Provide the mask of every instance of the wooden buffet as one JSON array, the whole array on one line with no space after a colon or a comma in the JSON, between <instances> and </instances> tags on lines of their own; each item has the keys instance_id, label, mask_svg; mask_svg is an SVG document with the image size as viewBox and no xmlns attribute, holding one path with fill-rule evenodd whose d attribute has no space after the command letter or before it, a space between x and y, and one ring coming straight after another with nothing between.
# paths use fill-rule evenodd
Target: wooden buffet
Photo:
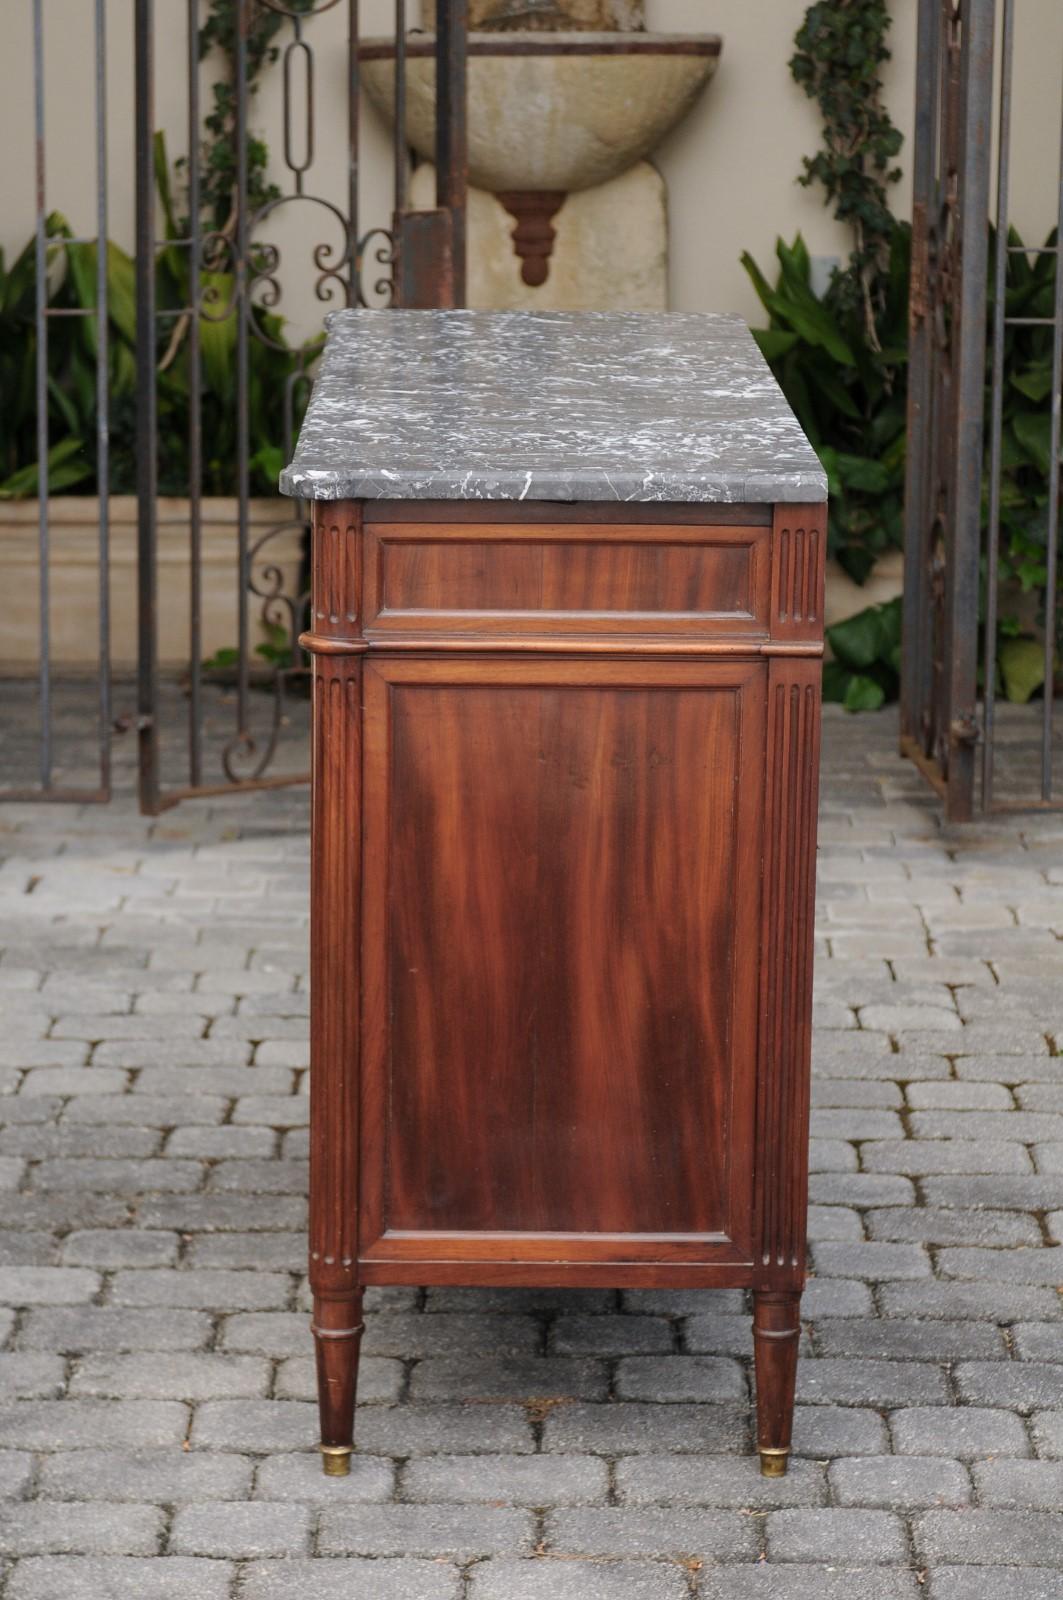
<instances>
[{"instance_id":1,"label":"wooden buffet","mask_svg":"<svg viewBox=\"0 0 1063 1600\"><path fill-rule=\"evenodd\" d=\"M764 1473L783 1473L789 1448L803 1283L825 495L820 469L740 321L698 316L348 312L333 318L324 365L285 488L313 501L312 620L303 643L314 659L310 1263L325 1470L346 1471L352 1440L363 1288L370 1284L748 1288L752 1290L758 1443Z\"/></svg>"}]
</instances>

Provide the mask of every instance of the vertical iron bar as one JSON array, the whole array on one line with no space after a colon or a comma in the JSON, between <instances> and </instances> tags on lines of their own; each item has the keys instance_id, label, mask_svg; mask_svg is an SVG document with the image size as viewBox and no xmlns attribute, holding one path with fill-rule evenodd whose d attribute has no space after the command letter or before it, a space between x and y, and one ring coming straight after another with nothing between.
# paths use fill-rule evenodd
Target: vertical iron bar
<instances>
[{"instance_id":1,"label":"vertical iron bar","mask_svg":"<svg viewBox=\"0 0 1063 1600\"><path fill-rule=\"evenodd\" d=\"M395 113L393 153L394 157L394 208L396 215L405 212L407 205L407 179L406 112L406 0L395 0L396 47L395 52Z\"/></svg>"},{"instance_id":2,"label":"vertical iron bar","mask_svg":"<svg viewBox=\"0 0 1063 1600\"><path fill-rule=\"evenodd\" d=\"M154 33L153 0L134 0L136 261L136 388L137 392L136 473L138 505L138 739L140 805L143 812L155 814L159 805L159 744L156 718L158 697L157 608L157 426L155 372L155 240L153 157L154 99L153 89Z\"/></svg>"},{"instance_id":3,"label":"vertical iron bar","mask_svg":"<svg viewBox=\"0 0 1063 1600\"><path fill-rule=\"evenodd\" d=\"M986 557L986 596L983 703L982 804L985 811L992 809L994 770L996 642L1002 466L1004 373L1006 317L1006 288L1010 210L1010 177L1014 43L1014 0L1004 0L1002 35L996 223L995 290L992 349L989 500Z\"/></svg>"},{"instance_id":4,"label":"vertical iron bar","mask_svg":"<svg viewBox=\"0 0 1063 1600\"><path fill-rule=\"evenodd\" d=\"M457 308L465 305L466 292L467 127L466 122L467 39L467 0L437 0L436 66L436 204L450 212L451 276L449 303Z\"/></svg>"},{"instance_id":5,"label":"vertical iron bar","mask_svg":"<svg viewBox=\"0 0 1063 1600\"><path fill-rule=\"evenodd\" d=\"M929 298L929 235L934 201L940 74L938 55L941 13L940 0L919 0L913 168L912 260L909 325L909 393L907 426L908 448L905 493L905 546L901 710L901 738L922 743L922 726L929 688L927 668L927 575L930 484L929 480L933 326Z\"/></svg>"},{"instance_id":6,"label":"vertical iron bar","mask_svg":"<svg viewBox=\"0 0 1063 1600\"><path fill-rule=\"evenodd\" d=\"M348 305L353 308L359 304L360 255L359 248L359 207L358 202L360 139L360 65L358 52L360 35L359 0L348 0L348 56L347 75L348 97L348 220L350 258L348 296Z\"/></svg>"},{"instance_id":7,"label":"vertical iron bar","mask_svg":"<svg viewBox=\"0 0 1063 1600\"><path fill-rule=\"evenodd\" d=\"M189 528L190 600L189 629L189 781L194 788L202 783L202 445L200 306L201 194L199 160L200 129L198 0L188 0L187 28L188 114L188 193L189 211L188 266L190 311L188 365L189 479L190 524Z\"/></svg>"},{"instance_id":8,"label":"vertical iron bar","mask_svg":"<svg viewBox=\"0 0 1063 1600\"><path fill-rule=\"evenodd\" d=\"M989 181L995 16L995 0L972 0L964 12L961 65L960 164L958 179L959 229L959 289L955 309L955 346L958 353L954 398L955 488L949 527L944 673L947 687L947 727L948 755L946 817L951 821L971 820L974 800L974 738L977 725L977 629L981 543L981 496L984 428L985 312L987 289Z\"/></svg>"},{"instance_id":9,"label":"vertical iron bar","mask_svg":"<svg viewBox=\"0 0 1063 1600\"><path fill-rule=\"evenodd\" d=\"M1060 508L1060 469L1061 423L1063 419L1063 252L1063 214L1063 138L1061 138L1057 227L1056 241L1051 421L1049 438L1050 452L1049 495L1046 560L1047 564L1045 607L1045 674L1042 740L1042 800L1051 801L1053 788L1052 753L1057 605Z\"/></svg>"},{"instance_id":10,"label":"vertical iron bar","mask_svg":"<svg viewBox=\"0 0 1063 1600\"><path fill-rule=\"evenodd\" d=\"M237 355L236 394L237 414L238 568L238 735L247 735L249 707L249 666L248 565L249 531L249 320L248 288L249 208L248 183L248 67L247 35L251 22L250 7L254 0L238 0L235 23L236 29L235 52L236 63L237 249L236 275Z\"/></svg>"},{"instance_id":11,"label":"vertical iron bar","mask_svg":"<svg viewBox=\"0 0 1063 1600\"><path fill-rule=\"evenodd\" d=\"M33 32L36 198L35 227L35 339L36 433L38 466L39 662L39 773L42 789L50 789L52 777L50 623L50 582L48 372L47 282L48 260L46 210L44 49L43 0L33 0Z\"/></svg>"},{"instance_id":12,"label":"vertical iron bar","mask_svg":"<svg viewBox=\"0 0 1063 1600\"><path fill-rule=\"evenodd\" d=\"M98 739L101 789L109 791L111 774L110 732L111 726L110 638L109 413L108 189L107 152L106 0L96 0L95 25L95 88L97 209L96 360L98 545L99 569L98 613L99 646Z\"/></svg>"}]
</instances>

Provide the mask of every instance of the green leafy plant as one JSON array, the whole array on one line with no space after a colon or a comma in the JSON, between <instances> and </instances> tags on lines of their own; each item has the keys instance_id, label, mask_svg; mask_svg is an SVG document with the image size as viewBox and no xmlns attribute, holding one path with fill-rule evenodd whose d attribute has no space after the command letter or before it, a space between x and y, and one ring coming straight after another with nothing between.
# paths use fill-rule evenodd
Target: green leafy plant
<instances>
[{"instance_id":1,"label":"green leafy plant","mask_svg":"<svg viewBox=\"0 0 1063 1600\"><path fill-rule=\"evenodd\" d=\"M849 711L874 709L896 699L899 691L901 636L901 602L899 598L885 604L872 606L826 629L826 637L835 658L824 665L823 696L826 701L842 703Z\"/></svg>"},{"instance_id":2,"label":"green leafy plant","mask_svg":"<svg viewBox=\"0 0 1063 1600\"><path fill-rule=\"evenodd\" d=\"M887 0L819 0L809 8L795 39L796 51L790 63L792 77L818 105L823 121L823 147L813 156L804 158L803 185L821 184L838 220L853 230L854 246L847 268L835 275L830 298L841 309L861 308L866 344L873 350L878 348L880 321L886 313L890 295L892 248L898 224L889 207L888 189L902 174L895 164L903 138L891 119L883 97L882 67L891 57L885 40L892 21Z\"/></svg>"},{"instance_id":3,"label":"green leafy plant","mask_svg":"<svg viewBox=\"0 0 1063 1600\"><path fill-rule=\"evenodd\" d=\"M861 309L818 296L812 288L810 255L800 234L791 245L777 241L778 274L771 284L747 251L741 259L770 318L768 328L753 333L828 474L830 494L828 536L830 553L857 582L863 583L880 555L902 545L906 425L907 321L911 230L899 224L894 232L879 324L879 346L870 346Z\"/></svg>"}]
</instances>

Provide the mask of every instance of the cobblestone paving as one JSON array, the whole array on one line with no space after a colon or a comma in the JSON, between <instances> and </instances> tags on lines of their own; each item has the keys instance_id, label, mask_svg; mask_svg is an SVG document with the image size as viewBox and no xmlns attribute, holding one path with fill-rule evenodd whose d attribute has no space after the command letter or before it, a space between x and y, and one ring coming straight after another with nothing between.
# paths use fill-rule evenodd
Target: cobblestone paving
<instances>
[{"instance_id":1,"label":"cobblestone paving","mask_svg":"<svg viewBox=\"0 0 1063 1600\"><path fill-rule=\"evenodd\" d=\"M351 1478L327 1481L318 1472L304 1281L307 804L300 790L189 804L147 823L124 800L98 811L10 805L0 812L0 1088L0 1592L5 1600L767 1600L1059 1600L1063 1595L1063 1058L1063 817L1032 816L948 832L918 775L895 758L893 717L828 718L823 802L811 1230L814 1241L793 1467L785 1481L762 1481L749 1454L750 1335L740 1293L371 1292L358 1446Z\"/></svg>"}]
</instances>

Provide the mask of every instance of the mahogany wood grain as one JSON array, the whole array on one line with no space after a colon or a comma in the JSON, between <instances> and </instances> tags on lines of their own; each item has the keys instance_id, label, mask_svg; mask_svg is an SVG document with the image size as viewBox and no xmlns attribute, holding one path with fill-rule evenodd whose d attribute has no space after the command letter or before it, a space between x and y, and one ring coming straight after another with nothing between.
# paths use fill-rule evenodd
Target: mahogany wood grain
<instances>
[{"instance_id":1,"label":"mahogany wood grain","mask_svg":"<svg viewBox=\"0 0 1063 1600\"><path fill-rule=\"evenodd\" d=\"M510 635L535 634L557 640L583 635L767 636L770 532L767 528L701 525L655 528L641 524L579 525L499 523L475 525L393 524L367 528L365 547L366 632L374 643L405 632Z\"/></svg>"},{"instance_id":2,"label":"mahogany wood grain","mask_svg":"<svg viewBox=\"0 0 1063 1600\"><path fill-rule=\"evenodd\" d=\"M805 1250L813 892L825 523L822 508L391 504L320 503L315 510L312 625L303 642L315 661L312 942L311 1253L323 1442L334 1465L350 1445L364 1285L387 1283L751 1288L754 1300L759 1445L764 1471L783 1471L789 1443Z\"/></svg>"}]
</instances>

